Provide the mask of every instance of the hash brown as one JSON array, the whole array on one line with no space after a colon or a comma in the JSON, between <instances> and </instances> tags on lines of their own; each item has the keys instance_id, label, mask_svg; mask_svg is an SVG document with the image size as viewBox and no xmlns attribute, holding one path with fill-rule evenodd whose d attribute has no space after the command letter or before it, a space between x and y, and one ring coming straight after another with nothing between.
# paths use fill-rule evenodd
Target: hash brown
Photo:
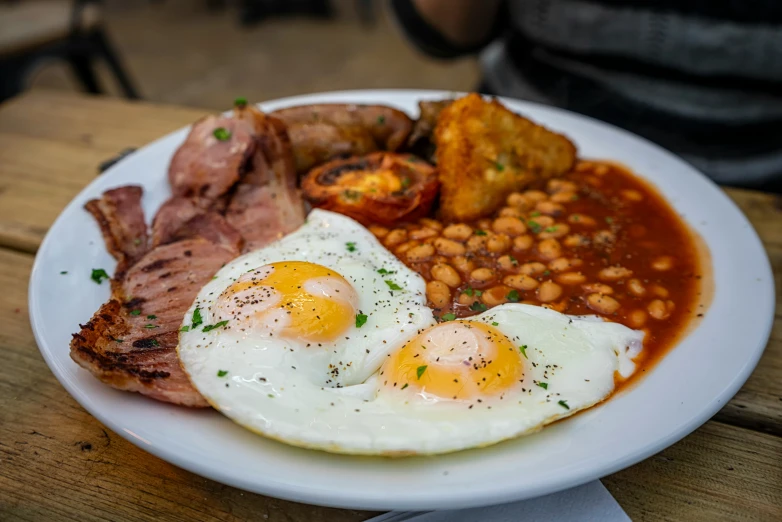
<instances>
[{"instance_id":1,"label":"hash brown","mask_svg":"<svg viewBox=\"0 0 782 522\"><path fill-rule=\"evenodd\" d=\"M474 93L458 99L442 110L435 131L436 154L441 186L440 209L442 218L448 221L470 221L486 216L501 206L509 193L522 190L538 182L564 174L573 168L576 160L576 147L569 139L510 111L496 100L487 101Z\"/></svg>"}]
</instances>

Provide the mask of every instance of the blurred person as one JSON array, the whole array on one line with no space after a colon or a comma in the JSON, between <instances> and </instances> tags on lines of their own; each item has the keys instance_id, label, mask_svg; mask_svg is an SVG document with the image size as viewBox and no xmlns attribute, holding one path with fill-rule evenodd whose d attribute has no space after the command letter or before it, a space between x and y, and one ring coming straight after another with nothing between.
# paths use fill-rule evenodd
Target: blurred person
<instances>
[{"instance_id":1,"label":"blurred person","mask_svg":"<svg viewBox=\"0 0 782 522\"><path fill-rule=\"evenodd\" d=\"M679 154L718 183L780 191L782 187L782 2L773 0L391 0L396 19L409 40L422 51L437 58L453 58L481 52L483 79L478 91L554 105L600 119L639 134Z\"/></svg>"}]
</instances>

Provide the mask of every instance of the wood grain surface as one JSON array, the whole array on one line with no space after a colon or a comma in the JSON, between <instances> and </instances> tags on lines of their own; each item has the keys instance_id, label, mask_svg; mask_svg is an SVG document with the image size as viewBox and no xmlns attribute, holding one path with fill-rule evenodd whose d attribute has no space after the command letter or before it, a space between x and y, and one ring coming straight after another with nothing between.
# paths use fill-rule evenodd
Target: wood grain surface
<instances>
[{"instance_id":1,"label":"wood grain surface","mask_svg":"<svg viewBox=\"0 0 782 522\"><path fill-rule=\"evenodd\" d=\"M87 184L99 174L98 165L130 148L137 148L206 115L207 111L159 106L147 103L122 101L109 98L87 97L69 93L33 91L0 106L0 239L0 245L28 252L34 253L48 228L67 203Z\"/></svg>"},{"instance_id":2,"label":"wood grain surface","mask_svg":"<svg viewBox=\"0 0 782 522\"><path fill-rule=\"evenodd\" d=\"M97 165L130 147L138 147L204 115L201 111L57 93L33 92L0 107L0 289L0 346L5 356L0 369L0 520L270 520L274 521L363 520L372 513L321 508L254 495L193 475L143 452L106 428L87 413L64 391L42 360L31 333L27 313L27 284L34 254L48 228L62 209L97 173ZM676 445L635 466L602 480L633 520L782 520L782 233L782 203L777 196L742 190L726 191L751 220L766 246L775 273L778 299L776 322L768 347L756 371L734 399L722 409L714 419Z\"/></svg>"}]
</instances>

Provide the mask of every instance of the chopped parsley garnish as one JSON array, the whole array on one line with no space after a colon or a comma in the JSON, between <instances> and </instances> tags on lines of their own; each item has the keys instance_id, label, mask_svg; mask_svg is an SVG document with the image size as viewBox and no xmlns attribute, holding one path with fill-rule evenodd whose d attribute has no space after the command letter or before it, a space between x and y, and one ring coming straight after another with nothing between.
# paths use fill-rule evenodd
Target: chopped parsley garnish
<instances>
[{"instance_id":1,"label":"chopped parsley garnish","mask_svg":"<svg viewBox=\"0 0 782 522\"><path fill-rule=\"evenodd\" d=\"M613 218L610 217L606 217L605 219L606 223L610 224L613 223Z\"/></svg>"},{"instance_id":2,"label":"chopped parsley garnish","mask_svg":"<svg viewBox=\"0 0 782 522\"><path fill-rule=\"evenodd\" d=\"M346 245L346 249L350 252L355 252L357 248L356 247L356 243L354 242L347 242Z\"/></svg>"},{"instance_id":3,"label":"chopped parsley garnish","mask_svg":"<svg viewBox=\"0 0 782 522\"><path fill-rule=\"evenodd\" d=\"M390 275L396 273L396 271L391 271L384 269L386 268L382 268L378 270L377 269L377 273L381 275Z\"/></svg>"},{"instance_id":4,"label":"chopped parsley garnish","mask_svg":"<svg viewBox=\"0 0 782 522\"><path fill-rule=\"evenodd\" d=\"M540 388L547 389L548 387L548 383L546 382L536 382L537 386L542 387Z\"/></svg>"},{"instance_id":5,"label":"chopped parsley garnish","mask_svg":"<svg viewBox=\"0 0 782 522\"><path fill-rule=\"evenodd\" d=\"M343 195L345 199L352 201L357 201L361 196L361 192L347 189L349 190L347 190L343 191Z\"/></svg>"},{"instance_id":6,"label":"chopped parsley garnish","mask_svg":"<svg viewBox=\"0 0 782 522\"><path fill-rule=\"evenodd\" d=\"M505 167L504 166L504 165L498 162L498 163L495 164L495 167L498 172L503 172Z\"/></svg>"},{"instance_id":7,"label":"chopped parsley garnish","mask_svg":"<svg viewBox=\"0 0 782 522\"><path fill-rule=\"evenodd\" d=\"M540 224L533 220L529 220L527 224L532 231L532 232L536 234L540 232L542 230L542 226Z\"/></svg>"},{"instance_id":8,"label":"chopped parsley garnish","mask_svg":"<svg viewBox=\"0 0 782 522\"><path fill-rule=\"evenodd\" d=\"M406 389L409 385L408 383L405 383L404 386L401 387L402 390Z\"/></svg>"},{"instance_id":9,"label":"chopped parsley garnish","mask_svg":"<svg viewBox=\"0 0 782 522\"><path fill-rule=\"evenodd\" d=\"M419 366L416 371L417 377L419 380L426 370L428 366L426 365L422 365L424 366Z\"/></svg>"},{"instance_id":10,"label":"chopped parsley garnish","mask_svg":"<svg viewBox=\"0 0 782 522\"><path fill-rule=\"evenodd\" d=\"M401 287L394 282L390 280L386 280L384 281L392 291L397 290L402 290L402 287Z\"/></svg>"},{"instance_id":11,"label":"chopped parsley garnish","mask_svg":"<svg viewBox=\"0 0 782 522\"><path fill-rule=\"evenodd\" d=\"M517 266L518 264L518 260L513 256L509 255L510 263L511 261L512 266Z\"/></svg>"},{"instance_id":12,"label":"chopped parsley garnish","mask_svg":"<svg viewBox=\"0 0 782 522\"><path fill-rule=\"evenodd\" d=\"M123 343L124 341L124 339L117 338L113 337L110 338L115 342L119 343Z\"/></svg>"},{"instance_id":13,"label":"chopped parsley garnish","mask_svg":"<svg viewBox=\"0 0 782 522\"><path fill-rule=\"evenodd\" d=\"M581 217L581 216L577 214L573 214L575 215L572 215L572 219L575 223L576 222L580 221Z\"/></svg>"},{"instance_id":14,"label":"chopped parsley garnish","mask_svg":"<svg viewBox=\"0 0 782 522\"><path fill-rule=\"evenodd\" d=\"M451 321L455 319L456 319L456 315L452 313L446 313L441 316L441 320L444 322Z\"/></svg>"},{"instance_id":15,"label":"chopped parsley garnish","mask_svg":"<svg viewBox=\"0 0 782 522\"><path fill-rule=\"evenodd\" d=\"M203 324L203 321L201 313L200 308L197 307L194 311L192 317L192 324L191 328L194 329Z\"/></svg>"},{"instance_id":16,"label":"chopped parsley garnish","mask_svg":"<svg viewBox=\"0 0 782 522\"><path fill-rule=\"evenodd\" d=\"M188 325L186 325L181 327L180 332L188 332L190 330L190 326Z\"/></svg>"},{"instance_id":17,"label":"chopped parsley garnish","mask_svg":"<svg viewBox=\"0 0 782 522\"><path fill-rule=\"evenodd\" d=\"M492 326L497 326L500 324L497 322L492 322L492 324L491 322Z\"/></svg>"},{"instance_id":18,"label":"chopped parsley garnish","mask_svg":"<svg viewBox=\"0 0 782 522\"><path fill-rule=\"evenodd\" d=\"M202 328L203 332L208 332L215 329L223 327L228 324L228 320L224 320L212 325L206 325Z\"/></svg>"},{"instance_id":19,"label":"chopped parsley garnish","mask_svg":"<svg viewBox=\"0 0 782 522\"><path fill-rule=\"evenodd\" d=\"M225 370L218 370L217 375L218 377L222 377L226 376L229 372Z\"/></svg>"},{"instance_id":20,"label":"chopped parsley garnish","mask_svg":"<svg viewBox=\"0 0 782 522\"><path fill-rule=\"evenodd\" d=\"M60 274L63 275L67 274L69 272L65 271L61 271Z\"/></svg>"},{"instance_id":21,"label":"chopped parsley garnish","mask_svg":"<svg viewBox=\"0 0 782 522\"><path fill-rule=\"evenodd\" d=\"M368 320L368 316L360 313L355 315L355 325L358 329L359 328L364 325L367 321Z\"/></svg>"},{"instance_id":22,"label":"chopped parsley garnish","mask_svg":"<svg viewBox=\"0 0 782 522\"><path fill-rule=\"evenodd\" d=\"M551 273L551 271L547 269L543 273L544 276L549 276Z\"/></svg>"},{"instance_id":23,"label":"chopped parsley garnish","mask_svg":"<svg viewBox=\"0 0 782 522\"><path fill-rule=\"evenodd\" d=\"M461 292L469 296L473 296L474 292L474 290L470 287L468 287Z\"/></svg>"},{"instance_id":24,"label":"chopped parsley garnish","mask_svg":"<svg viewBox=\"0 0 782 522\"><path fill-rule=\"evenodd\" d=\"M154 346L159 346L159 342L155 339L153 339L149 342Z\"/></svg>"},{"instance_id":25,"label":"chopped parsley garnish","mask_svg":"<svg viewBox=\"0 0 782 522\"><path fill-rule=\"evenodd\" d=\"M150 329L159 328L159 326L157 325L151 324L147 324L143 327L146 329Z\"/></svg>"},{"instance_id":26,"label":"chopped parsley garnish","mask_svg":"<svg viewBox=\"0 0 782 522\"><path fill-rule=\"evenodd\" d=\"M479 229L475 229L474 234L477 236L485 236L488 234L484 231Z\"/></svg>"},{"instance_id":27,"label":"chopped parsley garnish","mask_svg":"<svg viewBox=\"0 0 782 522\"><path fill-rule=\"evenodd\" d=\"M558 401L558 404L563 407L569 410L570 409L566 401L565 400L562 400Z\"/></svg>"},{"instance_id":28,"label":"chopped parsley garnish","mask_svg":"<svg viewBox=\"0 0 782 522\"><path fill-rule=\"evenodd\" d=\"M517 302L520 301L520 295L518 291L514 289L508 293L506 297L509 301L513 302Z\"/></svg>"},{"instance_id":29,"label":"chopped parsley garnish","mask_svg":"<svg viewBox=\"0 0 782 522\"><path fill-rule=\"evenodd\" d=\"M487 306L484 304L480 302L477 301L470 305L470 310L481 312L486 310Z\"/></svg>"},{"instance_id":30,"label":"chopped parsley garnish","mask_svg":"<svg viewBox=\"0 0 782 522\"><path fill-rule=\"evenodd\" d=\"M228 141L231 137L231 132L223 127L217 127L213 132L214 137L220 141Z\"/></svg>"},{"instance_id":31,"label":"chopped parsley garnish","mask_svg":"<svg viewBox=\"0 0 782 522\"><path fill-rule=\"evenodd\" d=\"M271 394L267 394L267 397L271 398L275 398L275 395L270 393Z\"/></svg>"},{"instance_id":32,"label":"chopped parsley garnish","mask_svg":"<svg viewBox=\"0 0 782 522\"><path fill-rule=\"evenodd\" d=\"M379 125L383 125L385 122L385 116L381 115L377 117L377 122Z\"/></svg>"},{"instance_id":33,"label":"chopped parsley garnish","mask_svg":"<svg viewBox=\"0 0 782 522\"><path fill-rule=\"evenodd\" d=\"M246 98L242 97L237 97L234 101L234 106L239 107L245 107L248 103Z\"/></svg>"},{"instance_id":34,"label":"chopped parsley garnish","mask_svg":"<svg viewBox=\"0 0 782 522\"><path fill-rule=\"evenodd\" d=\"M152 314L146 316L147 318L148 319L153 320L157 318L157 316Z\"/></svg>"},{"instance_id":35,"label":"chopped parsley garnish","mask_svg":"<svg viewBox=\"0 0 782 522\"><path fill-rule=\"evenodd\" d=\"M405 177L401 179L401 185L402 189L406 189L411 185L411 181L409 177Z\"/></svg>"},{"instance_id":36,"label":"chopped parsley garnish","mask_svg":"<svg viewBox=\"0 0 782 522\"><path fill-rule=\"evenodd\" d=\"M528 358L526 353L527 345L522 345L518 347L522 355L526 358Z\"/></svg>"},{"instance_id":37,"label":"chopped parsley garnish","mask_svg":"<svg viewBox=\"0 0 782 522\"><path fill-rule=\"evenodd\" d=\"M552 226L544 228L544 232L550 233L555 232L556 232L557 228L553 226Z\"/></svg>"},{"instance_id":38,"label":"chopped parsley garnish","mask_svg":"<svg viewBox=\"0 0 782 522\"><path fill-rule=\"evenodd\" d=\"M141 310L139 309L135 309L130 312L130 315L137 316L141 314Z\"/></svg>"},{"instance_id":39,"label":"chopped parsley garnish","mask_svg":"<svg viewBox=\"0 0 782 522\"><path fill-rule=\"evenodd\" d=\"M533 217L537 217L541 215L542 214L538 211L535 211L529 214L531 215L529 216Z\"/></svg>"},{"instance_id":40,"label":"chopped parsley garnish","mask_svg":"<svg viewBox=\"0 0 782 522\"><path fill-rule=\"evenodd\" d=\"M141 244L142 240L139 238L137 238L133 240L133 243L135 246L139 246Z\"/></svg>"},{"instance_id":41,"label":"chopped parsley garnish","mask_svg":"<svg viewBox=\"0 0 782 522\"><path fill-rule=\"evenodd\" d=\"M109 279L110 277L104 269L92 269L91 275L91 279L97 284L101 284L104 279Z\"/></svg>"}]
</instances>

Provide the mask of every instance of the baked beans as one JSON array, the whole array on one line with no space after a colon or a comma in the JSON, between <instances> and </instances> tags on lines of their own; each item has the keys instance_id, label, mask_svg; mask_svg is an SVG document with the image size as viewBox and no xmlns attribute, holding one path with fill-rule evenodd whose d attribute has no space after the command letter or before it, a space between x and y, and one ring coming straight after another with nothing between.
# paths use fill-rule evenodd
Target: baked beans
<instances>
[{"instance_id":1,"label":"baked beans","mask_svg":"<svg viewBox=\"0 0 782 522\"><path fill-rule=\"evenodd\" d=\"M471 223L443 224L429 217L395 227L371 226L370 230L381 242L427 281L426 295L437 316L450 312L460 317L473 315L487 308L509 302L535 304L573 315L597 315L647 332L644 354L659 352L672 341L692 314L699 284L699 267L692 240L676 214L656 192L626 171L612 165L595 162L580 162L574 171L562 178L549 180L543 190L534 189L510 194L504 206L494 216Z\"/></svg>"},{"instance_id":2,"label":"baked beans","mask_svg":"<svg viewBox=\"0 0 782 522\"><path fill-rule=\"evenodd\" d=\"M473 233L472 228L465 224L453 224L455 225L450 225L443 230L443 236L446 238L455 240L463 242L467 240Z\"/></svg>"},{"instance_id":3,"label":"baked beans","mask_svg":"<svg viewBox=\"0 0 782 522\"><path fill-rule=\"evenodd\" d=\"M434 240L434 246L439 254L446 256L460 256L465 254L466 250L464 245L457 241L441 237Z\"/></svg>"},{"instance_id":4,"label":"baked beans","mask_svg":"<svg viewBox=\"0 0 782 522\"><path fill-rule=\"evenodd\" d=\"M525 235L514 238L513 243L513 247L514 251L520 251L520 252L528 250L534 243L534 239L529 235Z\"/></svg>"},{"instance_id":5,"label":"baked beans","mask_svg":"<svg viewBox=\"0 0 782 522\"><path fill-rule=\"evenodd\" d=\"M503 283L515 289L526 291L533 290L539 286L539 283L537 279L529 275L520 274L518 275L511 275L507 276L503 279Z\"/></svg>"},{"instance_id":6,"label":"baked beans","mask_svg":"<svg viewBox=\"0 0 782 522\"><path fill-rule=\"evenodd\" d=\"M560 284L569 285L578 285L584 283L586 280L586 276L579 272L569 272L557 276L557 280Z\"/></svg>"},{"instance_id":7,"label":"baked beans","mask_svg":"<svg viewBox=\"0 0 782 522\"><path fill-rule=\"evenodd\" d=\"M461 284L462 280L458 272L454 268L447 264L443 263L435 264L431 269L431 275L434 280L440 281L452 288L456 288Z\"/></svg>"},{"instance_id":8,"label":"baked beans","mask_svg":"<svg viewBox=\"0 0 782 522\"><path fill-rule=\"evenodd\" d=\"M537 295L539 300L544 303L549 303L558 299L562 294L562 287L556 283L549 280L541 283L538 289Z\"/></svg>"},{"instance_id":9,"label":"baked beans","mask_svg":"<svg viewBox=\"0 0 782 522\"><path fill-rule=\"evenodd\" d=\"M432 305L436 308L445 308L450 303L451 297L451 290L446 284L440 281L429 281L426 286L426 290L427 298Z\"/></svg>"}]
</instances>

